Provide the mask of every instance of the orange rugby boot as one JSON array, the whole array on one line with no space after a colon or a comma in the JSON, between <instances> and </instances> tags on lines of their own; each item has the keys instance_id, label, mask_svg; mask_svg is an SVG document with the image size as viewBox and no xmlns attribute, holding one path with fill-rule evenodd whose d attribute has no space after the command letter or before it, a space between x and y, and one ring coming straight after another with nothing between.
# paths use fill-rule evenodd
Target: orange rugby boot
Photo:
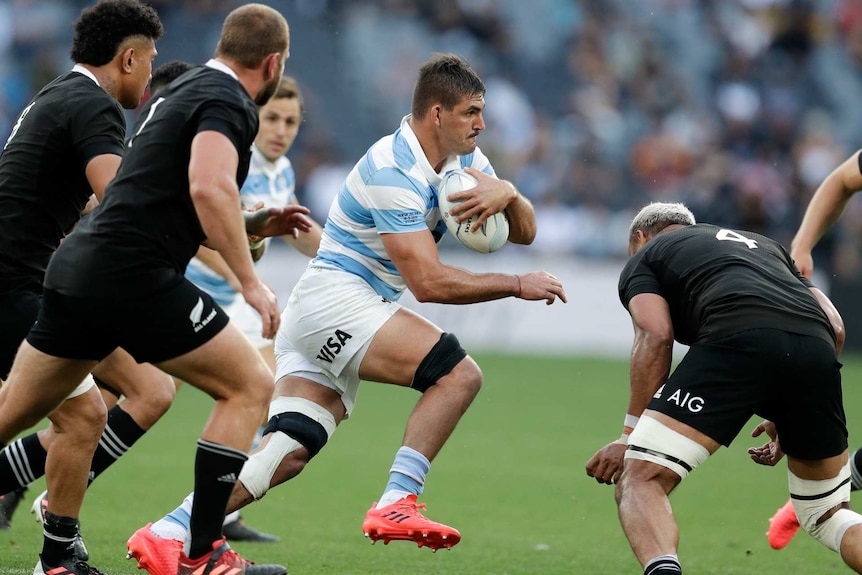
<instances>
[{"instance_id":1,"label":"orange rugby boot","mask_svg":"<svg viewBox=\"0 0 862 575\"><path fill-rule=\"evenodd\" d=\"M171 539L159 537L150 530L151 522L139 529L130 537L127 543L127 559L133 558L137 560L139 569L143 569L152 575L177 575L179 558L183 548L183 542L177 539Z\"/></svg>"},{"instance_id":2,"label":"orange rugby boot","mask_svg":"<svg viewBox=\"0 0 862 575\"><path fill-rule=\"evenodd\" d=\"M184 553L180 553L177 575L287 575L287 570L284 566L272 564L266 565L257 565L243 558L229 546L225 539L221 538L213 543L213 550L199 558L194 560L188 558Z\"/></svg>"},{"instance_id":3,"label":"orange rugby boot","mask_svg":"<svg viewBox=\"0 0 862 575\"><path fill-rule=\"evenodd\" d=\"M450 549L460 541L461 536L458 530L443 524L432 521L425 517L420 510L425 508L425 503L417 504L417 495L411 494L387 506L378 509L374 503L367 513L362 525L363 534L373 543L382 539L385 545L394 540L405 540L415 542L420 548L426 546L435 551L442 548Z\"/></svg>"},{"instance_id":4,"label":"orange rugby boot","mask_svg":"<svg viewBox=\"0 0 862 575\"><path fill-rule=\"evenodd\" d=\"M779 550L783 548L793 539L800 527L799 522L792 504L791 500L788 500L785 505L778 509L774 515L769 519L770 525L766 534L770 545L774 549Z\"/></svg>"}]
</instances>

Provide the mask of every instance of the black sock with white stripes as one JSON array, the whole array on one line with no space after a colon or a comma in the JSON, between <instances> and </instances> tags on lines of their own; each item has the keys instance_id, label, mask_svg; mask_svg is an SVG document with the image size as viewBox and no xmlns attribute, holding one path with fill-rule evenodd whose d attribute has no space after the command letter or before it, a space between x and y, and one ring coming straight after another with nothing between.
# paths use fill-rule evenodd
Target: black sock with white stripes
<instances>
[{"instance_id":1,"label":"black sock with white stripes","mask_svg":"<svg viewBox=\"0 0 862 575\"><path fill-rule=\"evenodd\" d=\"M862 490L862 448L859 448L850 454L851 484L851 491L857 491Z\"/></svg>"},{"instance_id":2,"label":"black sock with white stripes","mask_svg":"<svg viewBox=\"0 0 862 575\"><path fill-rule=\"evenodd\" d=\"M682 571L677 555L660 555L648 562L644 569L644 575L681 575Z\"/></svg>"},{"instance_id":3,"label":"black sock with white stripes","mask_svg":"<svg viewBox=\"0 0 862 575\"><path fill-rule=\"evenodd\" d=\"M108 413L107 422L92 460L89 481L90 483L129 450L134 443L147 432L137 424L128 413L123 410L120 405L116 405Z\"/></svg>"},{"instance_id":4,"label":"black sock with white stripes","mask_svg":"<svg viewBox=\"0 0 862 575\"><path fill-rule=\"evenodd\" d=\"M47 451L42 447L35 433L11 442L0 454L0 495L8 493L21 487L25 487L44 475L47 456Z\"/></svg>"},{"instance_id":5,"label":"black sock with white stripes","mask_svg":"<svg viewBox=\"0 0 862 575\"><path fill-rule=\"evenodd\" d=\"M63 561L74 557L74 542L79 530L79 521L75 518L58 516L46 511L43 527L43 548L40 555L45 566L52 567L58 567Z\"/></svg>"},{"instance_id":6,"label":"black sock with white stripes","mask_svg":"<svg viewBox=\"0 0 862 575\"><path fill-rule=\"evenodd\" d=\"M245 452L199 438L195 462L195 493L190 521L191 543L188 557L194 560L212 551L212 543L222 537L222 527L228 500L242 468L248 457Z\"/></svg>"}]
</instances>

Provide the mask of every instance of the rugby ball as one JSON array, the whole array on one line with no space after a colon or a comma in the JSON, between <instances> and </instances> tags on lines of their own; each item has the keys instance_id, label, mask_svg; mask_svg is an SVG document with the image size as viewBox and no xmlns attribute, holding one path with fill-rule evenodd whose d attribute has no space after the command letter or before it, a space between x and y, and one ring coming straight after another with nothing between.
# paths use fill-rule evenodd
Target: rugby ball
<instances>
[{"instance_id":1,"label":"rugby ball","mask_svg":"<svg viewBox=\"0 0 862 575\"><path fill-rule=\"evenodd\" d=\"M438 192L438 202L441 216L449 232L463 245L475 251L482 253L489 253L497 251L506 244L509 234L509 224L508 219L504 211L493 215L486 220L479 230L471 233L470 229L475 220L475 216L459 222L450 213L450 209L461 202L451 202L447 199L448 195L475 187L479 183L475 178L462 169L458 169L448 172L442 179Z\"/></svg>"}]
</instances>

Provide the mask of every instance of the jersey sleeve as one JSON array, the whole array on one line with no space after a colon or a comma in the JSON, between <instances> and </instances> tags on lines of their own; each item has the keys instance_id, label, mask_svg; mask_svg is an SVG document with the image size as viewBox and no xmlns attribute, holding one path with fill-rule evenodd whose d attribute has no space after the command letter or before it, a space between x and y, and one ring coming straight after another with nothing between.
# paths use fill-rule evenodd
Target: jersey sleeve
<instances>
[{"instance_id":1,"label":"jersey sleeve","mask_svg":"<svg viewBox=\"0 0 862 575\"><path fill-rule=\"evenodd\" d=\"M105 98L95 102L89 99L85 100L86 105L78 106L71 114L70 129L72 142L79 154L85 167L94 157L105 154L111 154L122 156L124 147L125 129L125 119L118 104Z\"/></svg>"},{"instance_id":2,"label":"jersey sleeve","mask_svg":"<svg viewBox=\"0 0 862 575\"><path fill-rule=\"evenodd\" d=\"M429 230L425 221L426 203L418 188L418 183L402 171L395 168L383 168L372 174L366 186L366 192L370 212L378 233L402 233Z\"/></svg>"},{"instance_id":3,"label":"jersey sleeve","mask_svg":"<svg viewBox=\"0 0 862 575\"><path fill-rule=\"evenodd\" d=\"M626 309L628 309L628 305L632 298L642 293L650 293L662 295L659 281L649 264L646 251L642 249L629 260L621 273L618 289L621 302Z\"/></svg>"},{"instance_id":4,"label":"jersey sleeve","mask_svg":"<svg viewBox=\"0 0 862 575\"><path fill-rule=\"evenodd\" d=\"M204 105L201 109L197 132L214 131L221 133L229 139L240 155L247 153L254 134L249 135L247 127L248 123L247 112L244 107L237 102L229 101L222 99L218 100L214 99ZM257 132L257 118L254 118L253 131Z\"/></svg>"}]
</instances>

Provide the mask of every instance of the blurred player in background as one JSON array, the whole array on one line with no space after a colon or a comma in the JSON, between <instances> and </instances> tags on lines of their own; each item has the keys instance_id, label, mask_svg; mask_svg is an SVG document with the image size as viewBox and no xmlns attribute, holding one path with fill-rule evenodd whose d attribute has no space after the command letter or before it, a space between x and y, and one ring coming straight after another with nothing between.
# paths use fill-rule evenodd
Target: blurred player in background
<instances>
[{"instance_id":1,"label":"blurred player in background","mask_svg":"<svg viewBox=\"0 0 862 575\"><path fill-rule=\"evenodd\" d=\"M536 232L533 206L508 182L497 178L488 160L477 146L477 137L484 128L484 84L464 60L452 54L436 54L422 65L414 91L412 113L403 119L399 130L374 144L349 175L330 210L318 252L295 287L283 315L276 342L277 382L265 436L241 474L228 506L231 511L263 497L269 488L295 477L325 445L339 423L351 413L361 379L411 387L422 394L409 419L381 498L368 512L361 528L372 541L410 540L433 549L453 547L462 537L456 529L425 518L418 503L431 463L482 386L482 372L453 336L395 302L407 288L419 301L464 304L514 297L551 303L567 299L561 283L549 273L535 272L519 276L499 273L475 274L441 263L436 244L446 229L437 208L436 188L449 170L465 167L479 180L478 187L449 196L462 202L457 216L462 219L478 215L477 227L491 215L506 210L510 223L510 242L531 244ZM188 534L177 523L166 518L135 533L133 539L146 544L151 575L173 575L171 558ZM191 504L189 498L173 514L185 513Z\"/></svg>"},{"instance_id":2,"label":"blurred player in background","mask_svg":"<svg viewBox=\"0 0 862 575\"><path fill-rule=\"evenodd\" d=\"M586 465L586 472L600 483L615 484L621 524L634 553L647 575L677 575L683 572L678 557L679 534L668 497L677 485L722 445L728 446L754 413L767 418L752 435L768 432L771 440L762 447L748 449L754 462L774 466L783 455L776 438L788 456L788 485L808 533L835 552L853 569L862 573L862 516L849 509L849 464L838 355L844 343L844 324L830 300L797 270L783 246L764 236L695 223L692 213L681 204L653 203L642 209L630 224L629 260L620 276L619 296L632 318L635 334L630 368L631 392L622 438L600 449ZM691 347L671 375L673 340Z\"/></svg>"},{"instance_id":3,"label":"blurred player in background","mask_svg":"<svg viewBox=\"0 0 862 575\"><path fill-rule=\"evenodd\" d=\"M851 197L862 189L862 154L858 151L830 173L817 189L809 204L800 227L791 243L791 255L802 274L811 279L814 265L812 251L814 247L823 236L840 217ZM797 532L800 526L792 501L788 500L770 519L767 535L770 546L776 549L781 549L787 545ZM851 491L862 490L862 449L858 449L850 455L851 483Z\"/></svg>"},{"instance_id":4,"label":"blurred player in background","mask_svg":"<svg viewBox=\"0 0 862 575\"><path fill-rule=\"evenodd\" d=\"M17 350L37 318L42 302L42 286L48 262L65 235L75 226L92 195L100 199L108 183L114 178L122 155L125 124L122 108L137 108L147 87L156 53L155 42L164 32L156 12L136 0L104 0L83 11L75 23L71 56L75 66L43 88L20 114L0 154L0 307L0 377L7 379ZM0 453L0 493L6 493L0 502L0 523L6 528L26 486L52 467L69 473L55 473L47 483L52 492L75 490L66 479L80 472L94 478L119 457L166 411L174 396L169 377L150 365L138 365L128 354L118 349L92 370L104 386L122 390L128 401L106 414L106 407L92 377L87 377L50 416L51 428L20 438ZM41 560L35 571L68 567L70 553L85 561L88 554L80 539L78 521L69 506L39 501L39 516L43 518L45 537ZM96 455L80 459L76 447L93 447Z\"/></svg>"},{"instance_id":5,"label":"blurred player in background","mask_svg":"<svg viewBox=\"0 0 862 575\"><path fill-rule=\"evenodd\" d=\"M281 566L252 566L227 546L221 533L225 505L273 389L272 374L253 347L212 300L183 277L183 270L203 240L221 252L241 282L244 296L264 317L264 333L273 334L279 322L275 295L256 277L246 234L277 235L311 227L304 208L269 209L245 218L239 207L238 183L244 180L257 127L257 106L265 103L277 89L289 51L288 25L278 12L260 4L246 4L226 17L215 58L164 89L142 109L115 180L109 184L102 203L65 240L48 263L39 318L22 344L0 396L0 441L5 442L52 410L104 358L120 345L139 362L149 362L203 390L217 401L198 443L195 465L195 486L199 497L192 514L192 543L178 561L178 572L202 574L221 572L279 575L287 571ZM68 459L86 462L71 468L46 468L51 505L64 510L62 526L69 525L68 544L43 555L35 572L57 574L94 572L87 564L76 560L71 548L95 442L68 445ZM64 490L50 487L58 474L64 478ZM147 66L140 92L149 80L151 68ZM77 413L82 420L90 416L89 410Z\"/></svg>"},{"instance_id":6,"label":"blurred player in background","mask_svg":"<svg viewBox=\"0 0 862 575\"><path fill-rule=\"evenodd\" d=\"M160 91L177 78L194 67L192 64L184 61L174 60L161 65L153 71L149 86L149 98L156 96Z\"/></svg>"},{"instance_id":7,"label":"blurred player in background","mask_svg":"<svg viewBox=\"0 0 862 575\"><path fill-rule=\"evenodd\" d=\"M295 174L292 164L285 155L290 149L298 133L303 117L303 98L296 82L292 77L283 77L277 92L260 110L260 123L252 152L249 174L240 191L240 195L244 208L251 210L259 206L276 207L299 204L295 192ZM186 270L186 277L213 297L261 353L272 371L276 372L273 340L261 337L262 326L260 316L242 297L237 279L218 252L202 245ZM224 531L227 540L265 542L279 541L276 536L258 531L245 523L237 510L227 515ZM313 257L317 254L322 230L318 223L313 223L311 231L281 237L306 256ZM259 246L252 251L256 261L262 256L269 240L261 240ZM188 527L188 515L182 515L174 518Z\"/></svg>"}]
</instances>

